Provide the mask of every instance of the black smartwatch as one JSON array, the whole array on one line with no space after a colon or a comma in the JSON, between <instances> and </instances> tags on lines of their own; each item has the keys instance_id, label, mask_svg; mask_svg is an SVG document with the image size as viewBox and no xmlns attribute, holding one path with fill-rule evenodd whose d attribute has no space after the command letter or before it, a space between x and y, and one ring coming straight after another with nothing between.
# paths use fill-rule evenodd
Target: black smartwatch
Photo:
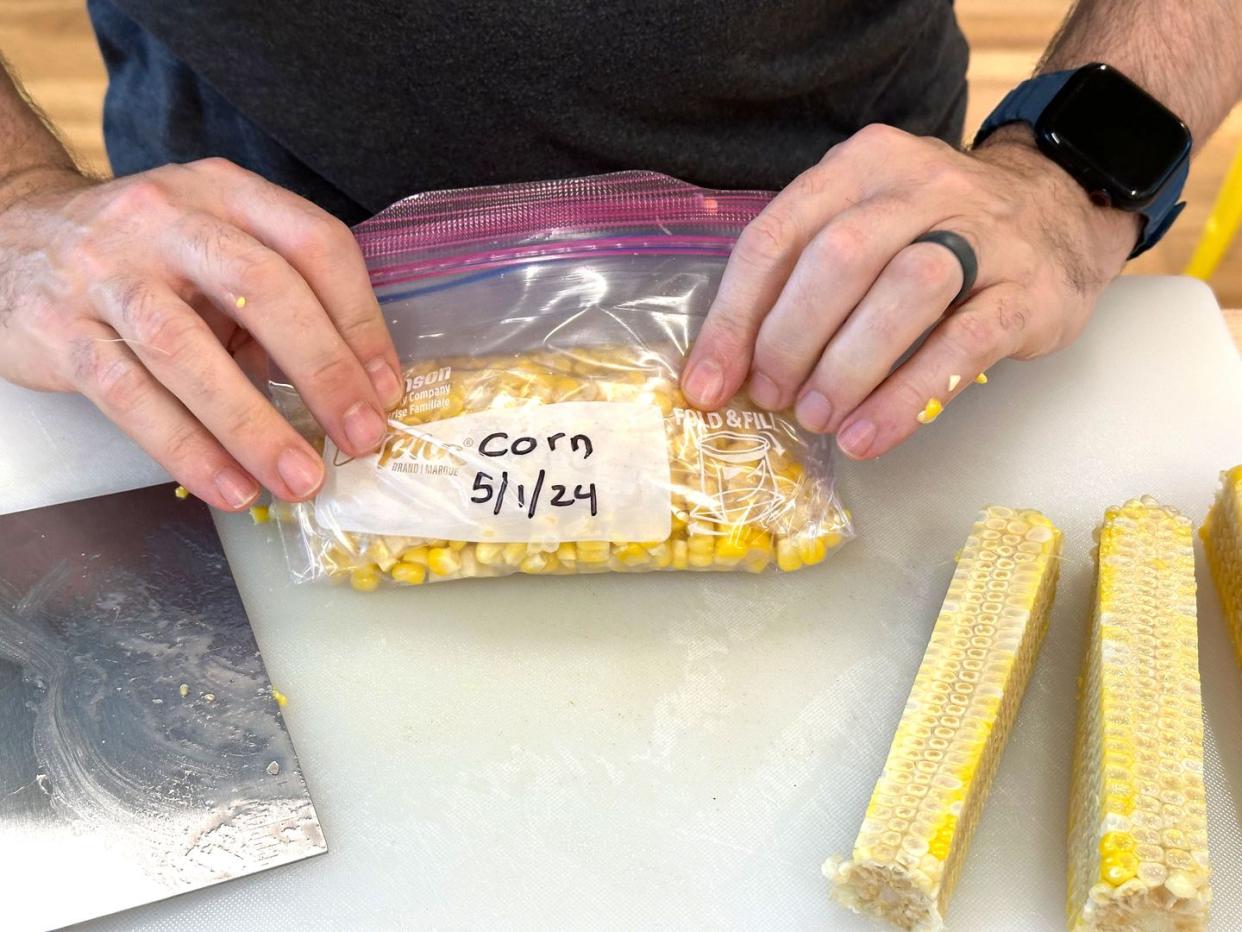
<instances>
[{"instance_id":1,"label":"black smartwatch","mask_svg":"<svg viewBox=\"0 0 1242 932\"><path fill-rule=\"evenodd\" d=\"M1192 141L1190 131L1175 114L1115 68L1097 62L1077 69L1038 76L1014 88L984 122L973 143L977 146L1002 125L1019 122L1031 125L1038 148L1082 185L1095 203L1142 215L1144 223L1131 259L1158 242L1185 206L1178 201L1187 178Z\"/></svg>"}]
</instances>

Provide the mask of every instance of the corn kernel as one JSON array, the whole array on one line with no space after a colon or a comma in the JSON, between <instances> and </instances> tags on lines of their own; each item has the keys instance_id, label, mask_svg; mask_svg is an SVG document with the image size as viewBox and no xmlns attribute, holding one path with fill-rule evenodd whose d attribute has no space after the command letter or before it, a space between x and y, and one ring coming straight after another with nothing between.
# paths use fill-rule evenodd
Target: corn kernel
<instances>
[{"instance_id":1,"label":"corn kernel","mask_svg":"<svg viewBox=\"0 0 1242 932\"><path fill-rule=\"evenodd\" d=\"M777 554L777 565L781 571L790 572L798 570L802 565L802 561L797 549L795 542L787 538L779 539L776 546Z\"/></svg>"},{"instance_id":2,"label":"corn kernel","mask_svg":"<svg viewBox=\"0 0 1242 932\"><path fill-rule=\"evenodd\" d=\"M446 547L435 547L428 550L428 567L433 574L440 576L450 576L461 570L461 559L457 553Z\"/></svg>"},{"instance_id":3,"label":"corn kernel","mask_svg":"<svg viewBox=\"0 0 1242 932\"><path fill-rule=\"evenodd\" d=\"M671 565L673 570L687 570L689 565L688 552L688 546L686 540L674 540L672 543L672 556Z\"/></svg>"},{"instance_id":4,"label":"corn kernel","mask_svg":"<svg viewBox=\"0 0 1242 932\"><path fill-rule=\"evenodd\" d=\"M536 574L544 572L549 567L549 561L548 556L541 552L528 555L520 562L519 567L523 573Z\"/></svg>"},{"instance_id":5,"label":"corn kernel","mask_svg":"<svg viewBox=\"0 0 1242 932\"><path fill-rule=\"evenodd\" d=\"M188 498L190 494L188 490L183 486L179 485L175 487L174 492L175 497L179 499L184 500Z\"/></svg>"},{"instance_id":6,"label":"corn kernel","mask_svg":"<svg viewBox=\"0 0 1242 932\"><path fill-rule=\"evenodd\" d=\"M746 556L750 549L746 534L735 531L726 536L716 538L714 552L715 562L720 565L729 566L736 565Z\"/></svg>"},{"instance_id":7,"label":"corn kernel","mask_svg":"<svg viewBox=\"0 0 1242 932\"><path fill-rule=\"evenodd\" d=\"M393 555L383 540L375 538L367 547L363 555L364 559L376 564L382 572L388 572L397 561L397 557Z\"/></svg>"},{"instance_id":8,"label":"corn kernel","mask_svg":"<svg viewBox=\"0 0 1242 932\"><path fill-rule=\"evenodd\" d=\"M989 507L974 525L956 568L849 861L833 858L824 866L833 897L853 910L878 916L906 929L939 929L997 765L1046 630L1059 567L1060 535L1035 512ZM916 785L919 790L916 819L897 814ZM1012 544L988 525L998 522L1020 543ZM972 659L959 644L977 642L980 656ZM996 565L1004 560L1014 564L1012 569Z\"/></svg>"},{"instance_id":9,"label":"corn kernel","mask_svg":"<svg viewBox=\"0 0 1242 932\"><path fill-rule=\"evenodd\" d=\"M381 575L378 567L372 564L368 564L354 569L350 574L350 583L355 590L365 592L373 591L379 586Z\"/></svg>"},{"instance_id":10,"label":"corn kernel","mask_svg":"<svg viewBox=\"0 0 1242 932\"><path fill-rule=\"evenodd\" d=\"M627 543L616 546L614 554L624 566L637 566L649 562L649 555L646 549L639 543Z\"/></svg>"},{"instance_id":11,"label":"corn kernel","mask_svg":"<svg viewBox=\"0 0 1242 932\"><path fill-rule=\"evenodd\" d=\"M916 420L921 424L925 425L930 424L936 420L943 410L943 403L938 399L933 397L929 399L924 407L916 416Z\"/></svg>"},{"instance_id":12,"label":"corn kernel","mask_svg":"<svg viewBox=\"0 0 1242 932\"><path fill-rule=\"evenodd\" d=\"M610 558L610 546L608 542L594 541L581 541L576 544L577 556L577 562L588 564L600 564L607 563Z\"/></svg>"},{"instance_id":13,"label":"corn kernel","mask_svg":"<svg viewBox=\"0 0 1242 932\"><path fill-rule=\"evenodd\" d=\"M528 554L527 544L515 543L505 544L503 554L505 564L512 567L518 567Z\"/></svg>"},{"instance_id":14,"label":"corn kernel","mask_svg":"<svg viewBox=\"0 0 1242 932\"><path fill-rule=\"evenodd\" d=\"M248 510L253 522L257 525L267 523L270 519L270 512L268 506L260 505L255 505Z\"/></svg>"},{"instance_id":15,"label":"corn kernel","mask_svg":"<svg viewBox=\"0 0 1242 932\"><path fill-rule=\"evenodd\" d=\"M427 567L420 563L397 562L390 570L390 575L396 581L408 585L419 585L425 582L427 574Z\"/></svg>"},{"instance_id":16,"label":"corn kernel","mask_svg":"<svg viewBox=\"0 0 1242 932\"><path fill-rule=\"evenodd\" d=\"M426 566L428 561L428 547L421 545L404 548L400 553L398 558L401 562L412 563L418 563Z\"/></svg>"},{"instance_id":17,"label":"corn kernel","mask_svg":"<svg viewBox=\"0 0 1242 932\"><path fill-rule=\"evenodd\" d=\"M827 553L827 547L825 541L821 536L817 538L801 539L797 545L798 555L803 565L814 565L823 561Z\"/></svg>"},{"instance_id":18,"label":"corn kernel","mask_svg":"<svg viewBox=\"0 0 1242 932\"><path fill-rule=\"evenodd\" d=\"M480 564L491 566L502 564L504 561L504 553L505 545L500 543L481 542L476 545L475 550L476 558Z\"/></svg>"}]
</instances>

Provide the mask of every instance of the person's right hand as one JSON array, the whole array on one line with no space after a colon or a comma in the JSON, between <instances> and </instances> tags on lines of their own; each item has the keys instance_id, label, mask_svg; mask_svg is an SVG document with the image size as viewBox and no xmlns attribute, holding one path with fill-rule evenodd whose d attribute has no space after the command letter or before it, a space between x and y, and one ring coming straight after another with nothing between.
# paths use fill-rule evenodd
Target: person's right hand
<instances>
[{"instance_id":1,"label":"person's right hand","mask_svg":"<svg viewBox=\"0 0 1242 932\"><path fill-rule=\"evenodd\" d=\"M261 373L268 353L295 385L312 412L339 447L355 457L376 449L385 431L385 411L401 397L398 362L357 246L345 224L297 196L223 159L169 166L101 184L64 170L45 174L9 203L0 198L0 377L34 389L82 392L195 495L218 507L237 511L254 501L263 485L279 498L302 501L316 493L323 479L323 464L313 447L282 418L243 370Z\"/></svg>"}]
</instances>

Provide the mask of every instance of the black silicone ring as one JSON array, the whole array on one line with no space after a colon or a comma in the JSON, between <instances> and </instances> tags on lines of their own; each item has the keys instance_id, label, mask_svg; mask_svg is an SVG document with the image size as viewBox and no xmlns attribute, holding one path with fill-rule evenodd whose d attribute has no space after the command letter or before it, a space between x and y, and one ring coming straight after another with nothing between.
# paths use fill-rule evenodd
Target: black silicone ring
<instances>
[{"instance_id":1,"label":"black silicone ring","mask_svg":"<svg viewBox=\"0 0 1242 932\"><path fill-rule=\"evenodd\" d=\"M959 291L950 303L950 307L955 306L969 294L975 283L978 269L978 261L975 251L963 236L948 230L933 230L916 238L912 244L926 242L936 243L948 249L958 261L962 271L962 284Z\"/></svg>"}]
</instances>

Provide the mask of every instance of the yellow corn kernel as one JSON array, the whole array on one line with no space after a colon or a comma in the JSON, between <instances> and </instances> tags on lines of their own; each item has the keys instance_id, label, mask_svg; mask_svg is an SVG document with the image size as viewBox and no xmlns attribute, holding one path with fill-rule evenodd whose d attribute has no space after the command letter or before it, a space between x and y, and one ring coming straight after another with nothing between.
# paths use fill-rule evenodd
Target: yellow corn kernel
<instances>
[{"instance_id":1,"label":"yellow corn kernel","mask_svg":"<svg viewBox=\"0 0 1242 932\"><path fill-rule=\"evenodd\" d=\"M795 542L788 538L783 538L777 541L776 549L777 555L777 565L781 571L790 572L798 570L803 565Z\"/></svg>"},{"instance_id":2,"label":"yellow corn kernel","mask_svg":"<svg viewBox=\"0 0 1242 932\"><path fill-rule=\"evenodd\" d=\"M368 564L352 570L350 577L351 586L356 590L364 592L374 591L380 584L381 575L378 567L373 564Z\"/></svg>"},{"instance_id":3,"label":"yellow corn kernel","mask_svg":"<svg viewBox=\"0 0 1242 932\"><path fill-rule=\"evenodd\" d=\"M262 505L255 505L248 510L253 522L257 525L267 523L270 519L270 511L268 506Z\"/></svg>"},{"instance_id":4,"label":"yellow corn kernel","mask_svg":"<svg viewBox=\"0 0 1242 932\"><path fill-rule=\"evenodd\" d=\"M670 567L673 557L673 549L669 542L665 541L649 549L649 552L656 567L660 569L666 569Z\"/></svg>"},{"instance_id":5,"label":"yellow corn kernel","mask_svg":"<svg viewBox=\"0 0 1242 932\"><path fill-rule=\"evenodd\" d=\"M1211 894L1203 768L1203 734L1197 646L1196 587L1191 523L1177 512L1146 497L1108 510L1099 536L1096 600L1081 677L1069 823L1068 917L1071 930L1168 929L1203 929Z\"/></svg>"},{"instance_id":6,"label":"yellow corn kernel","mask_svg":"<svg viewBox=\"0 0 1242 932\"><path fill-rule=\"evenodd\" d=\"M633 542L615 545L614 554L621 563L626 566L638 566L649 562L649 554L642 544Z\"/></svg>"},{"instance_id":7,"label":"yellow corn kernel","mask_svg":"<svg viewBox=\"0 0 1242 932\"><path fill-rule=\"evenodd\" d=\"M818 564L825 559L828 549L824 537L801 538L797 545L798 555L803 565L808 566Z\"/></svg>"},{"instance_id":8,"label":"yellow corn kernel","mask_svg":"<svg viewBox=\"0 0 1242 932\"><path fill-rule=\"evenodd\" d=\"M450 549L456 552L462 551L466 546L468 542L459 540L447 541Z\"/></svg>"},{"instance_id":9,"label":"yellow corn kernel","mask_svg":"<svg viewBox=\"0 0 1242 932\"><path fill-rule=\"evenodd\" d=\"M380 539L375 539L370 542L363 554L364 559L377 564L381 571L388 572L397 561L397 557L392 553L384 541Z\"/></svg>"},{"instance_id":10,"label":"yellow corn kernel","mask_svg":"<svg viewBox=\"0 0 1242 932\"><path fill-rule=\"evenodd\" d=\"M772 534L760 528L754 529L749 538L748 545L752 552L760 552L770 557L773 553L775 547Z\"/></svg>"},{"instance_id":11,"label":"yellow corn kernel","mask_svg":"<svg viewBox=\"0 0 1242 932\"><path fill-rule=\"evenodd\" d=\"M974 381L978 384L987 384L988 380L986 373L981 372L975 377Z\"/></svg>"},{"instance_id":12,"label":"yellow corn kernel","mask_svg":"<svg viewBox=\"0 0 1242 932\"><path fill-rule=\"evenodd\" d=\"M671 567L675 570L684 570L688 569L689 563L688 546L686 541L678 539L673 541L671 546L672 552Z\"/></svg>"},{"instance_id":13,"label":"yellow corn kernel","mask_svg":"<svg viewBox=\"0 0 1242 932\"><path fill-rule=\"evenodd\" d=\"M503 555L505 564L512 567L518 567L528 554L527 544L514 542L504 545Z\"/></svg>"},{"instance_id":14,"label":"yellow corn kernel","mask_svg":"<svg viewBox=\"0 0 1242 932\"><path fill-rule=\"evenodd\" d=\"M611 548L609 543L605 541L581 541L576 543L577 561L586 564L603 564L609 561L611 553Z\"/></svg>"},{"instance_id":15,"label":"yellow corn kernel","mask_svg":"<svg viewBox=\"0 0 1242 932\"><path fill-rule=\"evenodd\" d=\"M929 399L924 407L916 416L916 420L921 424L925 425L934 422L943 411L943 403L938 399L933 397Z\"/></svg>"},{"instance_id":16,"label":"yellow corn kernel","mask_svg":"<svg viewBox=\"0 0 1242 932\"><path fill-rule=\"evenodd\" d=\"M771 561L771 551L755 550L751 550L743 561L743 567L747 572L756 573L760 573L768 566Z\"/></svg>"},{"instance_id":17,"label":"yellow corn kernel","mask_svg":"<svg viewBox=\"0 0 1242 932\"><path fill-rule=\"evenodd\" d=\"M1232 642L1237 662L1242 666L1242 464L1222 474L1218 495L1200 530L1209 565L1221 603L1225 620Z\"/></svg>"},{"instance_id":18,"label":"yellow corn kernel","mask_svg":"<svg viewBox=\"0 0 1242 932\"><path fill-rule=\"evenodd\" d=\"M1058 574L1061 535L1036 513L992 506L986 509L971 530L938 616L850 859L832 858L823 866L834 898L855 911L870 913L908 929L941 929L944 914L1045 632ZM913 813L899 813L907 796L919 797Z\"/></svg>"},{"instance_id":19,"label":"yellow corn kernel","mask_svg":"<svg viewBox=\"0 0 1242 932\"><path fill-rule=\"evenodd\" d=\"M556 380L553 386L554 395L557 401L562 401L572 399L581 389L584 383L577 379L568 376L564 376Z\"/></svg>"},{"instance_id":20,"label":"yellow corn kernel","mask_svg":"<svg viewBox=\"0 0 1242 932\"><path fill-rule=\"evenodd\" d=\"M175 487L174 492L175 497L179 499L184 500L188 498L190 494L188 490L183 486L179 485Z\"/></svg>"},{"instance_id":21,"label":"yellow corn kernel","mask_svg":"<svg viewBox=\"0 0 1242 932\"><path fill-rule=\"evenodd\" d=\"M731 566L738 564L746 556L750 549L749 535L745 527L734 527L726 535L716 538L714 548L714 557L716 565Z\"/></svg>"},{"instance_id":22,"label":"yellow corn kernel","mask_svg":"<svg viewBox=\"0 0 1242 932\"><path fill-rule=\"evenodd\" d=\"M548 554L540 552L525 556L519 564L519 568L521 572L531 574L537 574L542 573L548 570L551 562Z\"/></svg>"},{"instance_id":23,"label":"yellow corn kernel","mask_svg":"<svg viewBox=\"0 0 1242 932\"><path fill-rule=\"evenodd\" d=\"M435 547L428 550L428 567L433 574L440 576L450 576L460 571L462 563L458 553L446 547Z\"/></svg>"},{"instance_id":24,"label":"yellow corn kernel","mask_svg":"<svg viewBox=\"0 0 1242 932\"><path fill-rule=\"evenodd\" d=\"M688 538L687 544L689 553L694 554L713 555L715 550L716 536L699 533L691 533Z\"/></svg>"},{"instance_id":25,"label":"yellow corn kernel","mask_svg":"<svg viewBox=\"0 0 1242 932\"><path fill-rule=\"evenodd\" d=\"M492 566L502 564L504 560L504 553L505 545L500 543L480 542L475 546L475 555L478 562L483 565Z\"/></svg>"},{"instance_id":26,"label":"yellow corn kernel","mask_svg":"<svg viewBox=\"0 0 1242 932\"><path fill-rule=\"evenodd\" d=\"M564 542L559 545L556 551L556 555L560 564L565 565L572 569L577 560L577 551L574 542Z\"/></svg>"},{"instance_id":27,"label":"yellow corn kernel","mask_svg":"<svg viewBox=\"0 0 1242 932\"><path fill-rule=\"evenodd\" d=\"M287 706L288 701L287 696L273 686L271 689L271 694L278 707L283 708ZM182 693L183 697L186 693ZM186 687L187 691L188 693L188 687Z\"/></svg>"},{"instance_id":28,"label":"yellow corn kernel","mask_svg":"<svg viewBox=\"0 0 1242 932\"><path fill-rule=\"evenodd\" d=\"M398 557L399 561L409 563L418 563L426 566L428 561L428 548L424 545L420 545L405 548L401 551Z\"/></svg>"},{"instance_id":29,"label":"yellow corn kernel","mask_svg":"<svg viewBox=\"0 0 1242 932\"><path fill-rule=\"evenodd\" d=\"M397 562L389 571L391 576L395 581L407 585L419 585L425 582L427 575L427 567L420 563Z\"/></svg>"}]
</instances>

